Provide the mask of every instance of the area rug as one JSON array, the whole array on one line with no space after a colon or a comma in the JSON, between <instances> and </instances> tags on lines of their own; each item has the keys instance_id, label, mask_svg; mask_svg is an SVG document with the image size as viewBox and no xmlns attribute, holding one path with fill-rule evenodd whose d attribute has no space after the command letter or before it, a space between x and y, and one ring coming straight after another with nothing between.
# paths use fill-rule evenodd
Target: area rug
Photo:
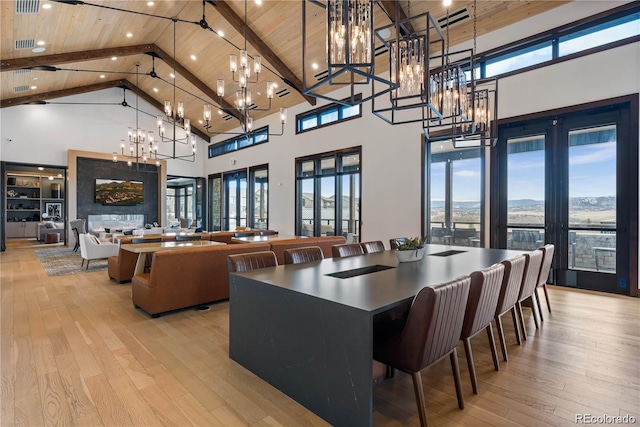
<instances>
[{"instance_id":1,"label":"area rug","mask_svg":"<svg viewBox=\"0 0 640 427\"><path fill-rule=\"evenodd\" d=\"M63 248L59 249L49 249L35 250L34 252L39 259L48 276L59 276L98 271L107 269L107 260L92 260L89 264L89 268L86 270L86 261L84 267L81 267L82 259L80 252L73 252L73 248Z\"/></svg>"}]
</instances>

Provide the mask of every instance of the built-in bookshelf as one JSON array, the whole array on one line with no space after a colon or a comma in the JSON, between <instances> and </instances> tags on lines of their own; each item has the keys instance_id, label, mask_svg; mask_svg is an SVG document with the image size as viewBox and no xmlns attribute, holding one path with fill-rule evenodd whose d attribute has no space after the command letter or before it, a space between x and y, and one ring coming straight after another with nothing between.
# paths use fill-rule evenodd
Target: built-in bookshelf
<instances>
[{"instance_id":1,"label":"built-in bookshelf","mask_svg":"<svg viewBox=\"0 0 640 427\"><path fill-rule=\"evenodd\" d=\"M44 219L59 222L64 222L65 169L43 168L41 172L35 165L34 167L20 167L20 171L14 171L8 168L5 176L6 188L5 212L6 224L6 238L25 237L38 237L38 223Z\"/></svg>"}]
</instances>

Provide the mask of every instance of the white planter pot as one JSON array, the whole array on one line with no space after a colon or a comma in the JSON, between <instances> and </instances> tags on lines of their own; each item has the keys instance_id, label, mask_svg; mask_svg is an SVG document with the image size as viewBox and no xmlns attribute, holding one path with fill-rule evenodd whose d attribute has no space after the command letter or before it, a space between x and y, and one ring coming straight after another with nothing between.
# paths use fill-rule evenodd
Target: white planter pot
<instances>
[{"instance_id":1,"label":"white planter pot","mask_svg":"<svg viewBox=\"0 0 640 427\"><path fill-rule=\"evenodd\" d=\"M406 250L401 251L396 249L395 253L397 258L400 263L407 262L411 262L421 260L425 254L426 248L420 248L422 249Z\"/></svg>"}]
</instances>

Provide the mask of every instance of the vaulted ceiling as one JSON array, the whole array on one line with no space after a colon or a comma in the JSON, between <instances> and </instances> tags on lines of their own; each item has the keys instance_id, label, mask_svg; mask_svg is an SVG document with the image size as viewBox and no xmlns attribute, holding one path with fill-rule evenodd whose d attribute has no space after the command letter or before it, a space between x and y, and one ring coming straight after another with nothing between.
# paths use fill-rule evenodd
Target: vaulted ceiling
<instances>
[{"instance_id":1,"label":"vaulted ceiling","mask_svg":"<svg viewBox=\"0 0 640 427\"><path fill-rule=\"evenodd\" d=\"M253 92L253 102L260 108L268 104L265 94L267 81L274 81L277 85L271 111L254 110L251 114L256 119L274 112L281 106L289 107L304 102L315 104L315 97L302 94L303 65L306 69L308 84L317 83L313 76L323 70L326 53L324 10L313 2L306 2L307 64L302 64L302 0L263 0L259 5L255 0L223 1L109 1L105 0L81 1L12 0L1 2L1 107L54 100L60 97L112 87L127 88L162 110L164 101L183 101L186 114L201 136L206 137L201 121L203 103L214 105L214 124L215 130L228 130L237 127L239 114L233 107L236 84L232 81L228 57L246 45L249 55L263 55L263 68L258 82L250 85ZM569 1L477 0L477 36L479 36L556 7ZM374 8L374 24L376 28L391 24L397 17L415 16L429 11L436 20L447 16L441 0L401 1L381 0ZM471 39L473 35L473 1L454 1L449 10L449 44L454 45ZM216 79L225 80L225 97L220 101L216 94ZM376 74L388 68L387 59L376 64ZM135 95L125 90L122 97L131 105ZM313 61L320 65L318 71L311 68ZM329 85L320 91L331 91ZM217 106L223 114L215 114ZM45 51L33 53L39 47ZM458 22L456 17L467 15Z\"/></svg>"}]
</instances>

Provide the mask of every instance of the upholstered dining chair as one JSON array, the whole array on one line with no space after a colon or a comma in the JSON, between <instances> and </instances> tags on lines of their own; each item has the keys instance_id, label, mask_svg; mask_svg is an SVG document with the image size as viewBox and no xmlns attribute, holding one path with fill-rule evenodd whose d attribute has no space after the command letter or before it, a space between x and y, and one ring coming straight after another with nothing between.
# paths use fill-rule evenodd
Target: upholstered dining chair
<instances>
[{"instance_id":1,"label":"upholstered dining chair","mask_svg":"<svg viewBox=\"0 0 640 427\"><path fill-rule=\"evenodd\" d=\"M364 255L364 251L362 247L359 243L353 243L349 244L344 244L336 245L332 246L332 258L340 258L353 256Z\"/></svg>"},{"instance_id":2,"label":"upholstered dining chair","mask_svg":"<svg viewBox=\"0 0 640 427\"><path fill-rule=\"evenodd\" d=\"M182 241L198 241L202 240L202 236L200 235L176 235L176 240L177 242Z\"/></svg>"},{"instance_id":3,"label":"upholstered dining chair","mask_svg":"<svg viewBox=\"0 0 640 427\"><path fill-rule=\"evenodd\" d=\"M521 327L522 335L522 339L526 340L527 336L522 309L522 303L529 298L532 298L531 308L536 328L537 330L539 327L539 322L537 312L537 305L535 293L542 264L544 253L539 250L535 250L524 255L526 259L525 267L522 284L516 305Z\"/></svg>"},{"instance_id":4,"label":"upholstered dining chair","mask_svg":"<svg viewBox=\"0 0 640 427\"><path fill-rule=\"evenodd\" d=\"M471 339L481 331L486 330L495 370L499 371L499 364L491 322L494 318L504 274L505 266L501 264L496 264L488 268L474 272L470 275L471 281L468 300L466 305L464 321L460 338L463 342L473 391L474 395L478 393L477 377L471 344Z\"/></svg>"},{"instance_id":5,"label":"upholstered dining chair","mask_svg":"<svg viewBox=\"0 0 640 427\"><path fill-rule=\"evenodd\" d=\"M255 252L231 255L227 256L228 272L240 272L269 267L274 267L278 265L276 256L273 251L262 251L260 252Z\"/></svg>"},{"instance_id":6,"label":"upholstered dining chair","mask_svg":"<svg viewBox=\"0 0 640 427\"><path fill-rule=\"evenodd\" d=\"M405 243L408 238L406 237L396 237L398 238L394 238L390 239L390 246L391 250L393 250L397 249L398 245L401 245Z\"/></svg>"},{"instance_id":7,"label":"upholstered dining chair","mask_svg":"<svg viewBox=\"0 0 640 427\"><path fill-rule=\"evenodd\" d=\"M503 360L508 362L508 357L504 332L501 320L501 316L508 311L511 311L515 334L518 345L521 345L521 340L518 321L518 316L516 310L516 305L521 287L523 278L526 259L524 255L520 255L516 257L502 262L505 268L502 284L495 315L495 320L503 355Z\"/></svg>"},{"instance_id":8,"label":"upholstered dining chair","mask_svg":"<svg viewBox=\"0 0 640 427\"><path fill-rule=\"evenodd\" d=\"M538 250L542 251L544 255L536 289L535 290L537 306L538 306L538 311L540 315L540 320L543 321L544 319L542 313L538 291L541 286L543 288L546 302L549 313L551 313L551 309L550 302L548 294L547 285L547 281L553 259L554 253L554 245L550 244L546 244L546 245L538 249Z\"/></svg>"},{"instance_id":9,"label":"upholstered dining chair","mask_svg":"<svg viewBox=\"0 0 640 427\"><path fill-rule=\"evenodd\" d=\"M370 253L383 252L386 250L382 241L371 241L369 242L365 242L359 243L362 247L365 254Z\"/></svg>"},{"instance_id":10,"label":"upholstered dining chair","mask_svg":"<svg viewBox=\"0 0 640 427\"><path fill-rule=\"evenodd\" d=\"M421 426L427 426L427 414L421 375L422 370L449 355L453 374L459 408L464 410L464 403L456 349L462 329L471 280L468 275L450 282L431 287L424 287L414 298L406 320L397 320L381 321L374 324L373 337L373 356L375 360L412 375L415 395Z\"/></svg>"},{"instance_id":11,"label":"upholstered dining chair","mask_svg":"<svg viewBox=\"0 0 640 427\"><path fill-rule=\"evenodd\" d=\"M318 261L324 259L324 256L321 248L317 246L311 246L307 247L292 248L284 250L284 256L285 264L297 264L310 262L314 261Z\"/></svg>"}]
</instances>

